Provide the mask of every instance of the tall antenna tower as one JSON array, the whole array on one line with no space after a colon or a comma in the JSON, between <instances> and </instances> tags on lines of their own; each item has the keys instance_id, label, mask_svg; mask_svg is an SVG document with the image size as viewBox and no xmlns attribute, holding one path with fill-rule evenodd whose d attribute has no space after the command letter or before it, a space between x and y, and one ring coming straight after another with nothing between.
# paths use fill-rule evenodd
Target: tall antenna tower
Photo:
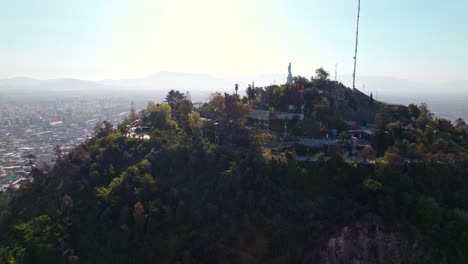
<instances>
[{"instance_id":1,"label":"tall antenna tower","mask_svg":"<svg viewBox=\"0 0 468 264\"><path fill-rule=\"evenodd\" d=\"M335 82L337 82L337 65L339 64L335 64Z\"/></svg>"},{"instance_id":2,"label":"tall antenna tower","mask_svg":"<svg viewBox=\"0 0 468 264\"><path fill-rule=\"evenodd\" d=\"M353 89L355 89L355 85L356 71L356 62L357 58L358 42L359 27L360 11L360 0L358 0L358 7L357 20L356 37L355 47L354 64L353 81Z\"/></svg>"}]
</instances>

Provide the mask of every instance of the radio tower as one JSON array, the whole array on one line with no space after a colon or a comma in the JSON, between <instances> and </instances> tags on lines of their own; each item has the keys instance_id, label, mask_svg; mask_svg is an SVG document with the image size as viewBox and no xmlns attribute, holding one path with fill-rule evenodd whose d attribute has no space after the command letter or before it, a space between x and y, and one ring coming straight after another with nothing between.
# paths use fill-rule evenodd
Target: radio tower
<instances>
[{"instance_id":1,"label":"radio tower","mask_svg":"<svg viewBox=\"0 0 468 264\"><path fill-rule=\"evenodd\" d=\"M358 38L359 28L360 10L360 0L358 0L358 6L357 21L356 38L355 47L354 64L353 81L353 89L355 89L355 85L356 69L357 52L358 48Z\"/></svg>"},{"instance_id":2,"label":"radio tower","mask_svg":"<svg viewBox=\"0 0 468 264\"><path fill-rule=\"evenodd\" d=\"M337 68L338 64L335 64L335 82L337 82Z\"/></svg>"}]
</instances>

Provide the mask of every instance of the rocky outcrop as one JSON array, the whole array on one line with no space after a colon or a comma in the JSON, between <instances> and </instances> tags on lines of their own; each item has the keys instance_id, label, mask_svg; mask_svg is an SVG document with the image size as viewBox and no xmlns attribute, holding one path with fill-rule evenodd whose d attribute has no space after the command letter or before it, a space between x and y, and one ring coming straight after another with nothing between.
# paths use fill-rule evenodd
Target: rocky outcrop
<instances>
[{"instance_id":1,"label":"rocky outcrop","mask_svg":"<svg viewBox=\"0 0 468 264\"><path fill-rule=\"evenodd\" d=\"M358 223L351 226L346 226L337 234L330 238L314 258L310 257L304 260L304 263L343 264L393 264L416 263L446 263L446 261L435 260L432 252L419 243L409 238L405 235L405 231L400 228L394 228L390 229L374 224L362 224Z\"/></svg>"}]
</instances>

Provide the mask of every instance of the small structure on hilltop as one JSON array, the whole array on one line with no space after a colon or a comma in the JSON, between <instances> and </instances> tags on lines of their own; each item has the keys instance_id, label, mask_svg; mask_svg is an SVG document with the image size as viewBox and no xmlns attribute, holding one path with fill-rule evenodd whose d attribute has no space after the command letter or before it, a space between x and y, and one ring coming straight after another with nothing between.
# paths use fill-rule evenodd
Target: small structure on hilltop
<instances>
[{"instance_id":1,"label":"small structure on hilltop","mask_svg":"<svg viewBox=\"0 0 468 264\"><path fill-rule=\"evenodd\" d=\"M134 121L129 125L127 125L128 131L128 137L138 138L149 139L150 137L150 128L146 126L143 126L143 123L141 119L138 119Z\"/></svg>"},{"instance_id":2,"label":"small structure on hilltop","mask_svg":"<svg viewBox=\"0 0 468 264\"><path fill-rule=\"evenodd\" d=\"M289 63L288 69L287 84L292 84L293 82L293 78L291 70L291 63Z\"/></svg>"}]
</instances>

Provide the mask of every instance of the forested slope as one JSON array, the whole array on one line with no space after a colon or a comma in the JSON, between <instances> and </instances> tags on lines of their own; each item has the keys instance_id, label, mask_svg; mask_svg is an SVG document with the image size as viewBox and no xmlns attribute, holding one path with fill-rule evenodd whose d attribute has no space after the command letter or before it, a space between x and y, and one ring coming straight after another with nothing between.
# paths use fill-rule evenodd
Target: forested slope
<instances>
[{"instance_id":1,"label":"forested slope","mask_svg":"<svg viewBox=\"0 0 468 264\"><path fill-rule=\"evenodd\" d=\"M124 125L114 131L109 125L97 126L96 136L64 157L60 157L54 169L45 173L33 167L33 181L2 197L0 221L0 263L13 263L349 263L354 260L364 263L467 263L468 257L468 161L464 155L454 159L415 159L404 162L393 157L370 164L347 163L339 156L326 161L297 162L292 152L272 152L253 142L253 134L248 138L249 144L228 143L217 145L203 135L200 118L193 114L187 121L173 116L168 106L158 105L149 117L151 132L149 140L127 137ZM233 127L224 133L241 134L242 128Z\"/></svg>"}]
</instances>

